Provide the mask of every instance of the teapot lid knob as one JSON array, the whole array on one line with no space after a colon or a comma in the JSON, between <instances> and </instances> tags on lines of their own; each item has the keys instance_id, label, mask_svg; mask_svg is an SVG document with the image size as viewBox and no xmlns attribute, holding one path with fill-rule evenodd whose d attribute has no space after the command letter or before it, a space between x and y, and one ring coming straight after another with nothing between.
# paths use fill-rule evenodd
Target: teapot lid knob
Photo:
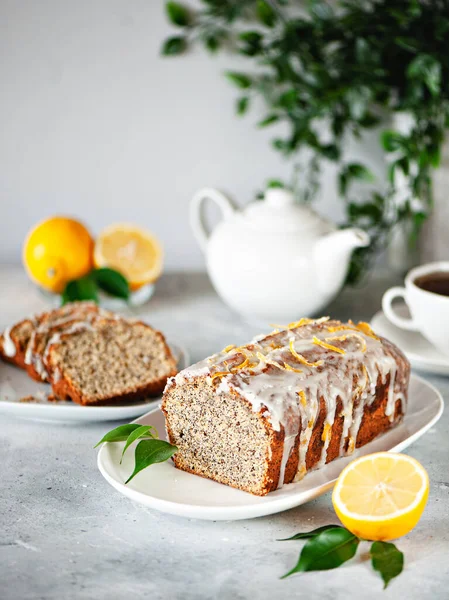
<instances>
[{"instance_id":1,"label":"teapot lid knob","mask_svg":"<svg viewBox=\"0 0 449 600\"><path fill-rule=\"evenodd\" d=\"M294 196L292 192L286 189L282 188L270 188L266 190L264 197L265 202L270 206L277 208L283 208L295 204Z\"/></svg>"}]
</instances>

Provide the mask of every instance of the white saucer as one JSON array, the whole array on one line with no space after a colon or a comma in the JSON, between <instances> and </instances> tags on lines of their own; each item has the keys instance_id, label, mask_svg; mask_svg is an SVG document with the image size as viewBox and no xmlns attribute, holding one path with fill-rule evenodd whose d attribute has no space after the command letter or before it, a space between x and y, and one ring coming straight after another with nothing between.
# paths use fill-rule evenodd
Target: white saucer
<instances>
[{"instance_id":1,"label":"white saucer","mask_svg":"<svg viewBox=\"0 0 449 600\"><path fill-rule=\"evenodd\" d=\"M420 437L437 422L443 411L443 399L436 389L418 376L412 374L409 391L409 402L406 416L400 425L357 451L352 456L335 460L321 469L310 473L300 482L288 485L263 497L255 496L189 473L176 469L171 461L153 465L137 475L127 486L123 483L134 469L134 452L129 448L121 465L120 459L124 443L103 444L98 454L98 467L105 479L122 494L148 507L179 516L209 520L234 520L258 517L283 511L295 507L313 499L329 490L344 467L355 457L381 451L402 451ZM165 439L164 415L158 408L137 420L136 422L156 427L161 438Z\"/></svg>"},{"instance_id":2,"label":"white saucer","mask_svg":"<svg viewBox=\"0 0 449 600\"><path fill-rule=\"evenodd\" d=\"M12 414L16 416L35 420L59 422L79 422L110 421L119 420L123 421L130 420L142 415L155 407L160 400L160 397L140 402L114 406L82 406L72 402L51 402L46 399L51 393L51 385L40 383L33 380L22 370L7 363L0 361L0 412ZM189 358L186 350L175 344L170 344L170 349L177 360L179 371L189 365ZM29 396L37 397L38 402L21 402L20 399Z\"/></svg>"},{"instance_id":3,"label":"white saucer","mask_svg":"<svg viewBox=\"0 0 449 600\"><path fill-rule=\"evenodd\" d=\"M414 368L431 373L442 375L449 375L449 359L443 355L423 336L419 332L415 332L402 329L390 322L382 311L378 311L371 320L371 325L374 331L380 335L388 339L399 347L404 353ZM403 304L398 304L395 309L400 316L409 317L408 308Z\"/></svg>"}]
</instances>

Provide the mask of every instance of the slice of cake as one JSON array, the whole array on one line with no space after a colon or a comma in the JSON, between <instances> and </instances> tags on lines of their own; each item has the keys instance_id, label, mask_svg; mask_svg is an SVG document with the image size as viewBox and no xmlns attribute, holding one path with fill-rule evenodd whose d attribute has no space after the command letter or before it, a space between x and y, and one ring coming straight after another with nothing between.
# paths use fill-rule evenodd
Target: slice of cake
<instances>
[{"instance_id":1,"label":"slice of cake","mask_svg":"<svg viewBox=\"0 0 449 600\"><path fill-rule=\"evenodd\" d=\"M56 334L73 331L86 328L91 322L100 316L114 318L113 313L100 308L95 303L89 302L75 302L45 314L39 316L38 325L34 329L27 346L25 357L25 367L29 376L38 381L49 381L46 362L48 344L55 338Z\"/></svg>"},{"instance_id":2,"label":"slice of cake","mask_svg":"<svg viewBox=\"0 0 449 600\"><path fill-rule=\"evenodd\" d=\"M41 377L33 371L30 361L31 358L29 354L27 362L27 353L30 344L33 340L37 329L45 323L49 324L55 321L64 320L80 309L98 310L95 304L90 302L79 302L71 303L59 308L24 319L8 328L0 335L0 357L4 360L24 369L28 370L30 375L37 380L41 380Z\"/></svg>"},{"instance_id":3,"label":"slice of cake","mask_svg":"<svg viewBox=\"0 0 449 600\"><path fill-rule=\"evenodd\" d=\"M121 319L108 319L100 317L87 324L82 328L60 333L48 343L46 363L55 395L63 399L70 399L82 405L109 404L126 401L140 400L150 396L158 395L163 391L167 378L176 374L176 362L169 349L162 334L144 323L128 321Z\"/></svg>"},{"instance_id":4,"label":"slice of cake","mask_svg":"<svg viewBox=\"0 0 449 600\"><path fill-rule=\"evenodd\" d=\"M167 383L162 404L169 441L179 448L173 460L177 468L259 495L264 495L287 483L298 481L308 472L353 451L399 423L405 413L410 369L408 361L396 346L374 334L366 323L343 323L326 319L317 320L303 319L241 347L229 346L219 353L182 371Z\"/></svg>"}]
</instances>

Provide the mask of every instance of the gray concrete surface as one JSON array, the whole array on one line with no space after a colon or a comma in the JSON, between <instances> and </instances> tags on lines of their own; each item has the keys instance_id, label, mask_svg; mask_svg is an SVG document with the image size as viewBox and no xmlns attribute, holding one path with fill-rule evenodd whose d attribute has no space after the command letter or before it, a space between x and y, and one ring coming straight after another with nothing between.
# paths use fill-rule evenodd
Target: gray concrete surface
<instances>
[{"instance_id":1,"label":"gray concrete surface","mask_svg":"<svg viewBox=\"0 0 449 600\"><path fill-rule=\"evenodd\" d=\"M427 508L417 528L398 543L406 558L405 572L383 593L381 580L372 571L363 553L339 570L299 575L281 582L278 578L296 562L301 542L282 543L275 540L296 532L335 521L329 494L298 508L269 517L237 522L205 522L172 517L134 504L111 488L97 471L94 444L112 425L108 423L89 425L60 425L19 420L0 415L1 482L0 487L0 596L1 600L130 599L136 598L197 600L232 599L318 598L333 600L353 598L418 598L422 600L449 597L449 413L447 409L439 423L409 449L409 453L424 464L430 474L431 492ZM160 283L155 297L141 313L173 339L188 347L194 360L232 343L242 342L255 333L256 328L244 323L218 300L203 274L167 275ZM44 302L18 269L1 268L0 273L0 326L23 314L45 307ZM382 292L393 282L387 277L377 276L365 289L346 290L329 310L335 317L368 319L378 309ZM449 394L449 379L433 376L428 379L441 390L447 401Z\"/></svg>"}]
</instances>

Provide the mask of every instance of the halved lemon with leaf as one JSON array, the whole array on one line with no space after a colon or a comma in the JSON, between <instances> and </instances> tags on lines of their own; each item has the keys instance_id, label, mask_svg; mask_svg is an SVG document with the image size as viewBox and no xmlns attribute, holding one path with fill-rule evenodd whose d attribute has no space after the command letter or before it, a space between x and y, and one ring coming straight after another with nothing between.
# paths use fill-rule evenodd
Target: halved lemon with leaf
<instances>
[{"instance_id":1,"label":"halved lemon with leaf","mask_svg":"<svg viewBox=\"0 0 449 600\"><path fill-rule=\"evenodd\" d=\"M122 273L127 279L132 290L136 290L146 284L154 282L161 274L163 266L163 252L161 244L149 231L135 225L119 223L111 225L101 232L96 241L94 251L94 262L96 267L110 267Z\"/></svg>"},{"instance_id":2,"label":"halved lemon with leaf","mask_svg":"<svg viewBox=\"0 0 449 600\"><path fill-rule=\"evenodd\" d=\"M332 499L335 511L345 527L355 535L363 539L383 541L391 540L407 534L416 526L424 510L429 495L429 480L426 470L418 461L404 454L382 452L361 457L350 463L341 473L334 488Z\"/></svg>"}]
</instances>

